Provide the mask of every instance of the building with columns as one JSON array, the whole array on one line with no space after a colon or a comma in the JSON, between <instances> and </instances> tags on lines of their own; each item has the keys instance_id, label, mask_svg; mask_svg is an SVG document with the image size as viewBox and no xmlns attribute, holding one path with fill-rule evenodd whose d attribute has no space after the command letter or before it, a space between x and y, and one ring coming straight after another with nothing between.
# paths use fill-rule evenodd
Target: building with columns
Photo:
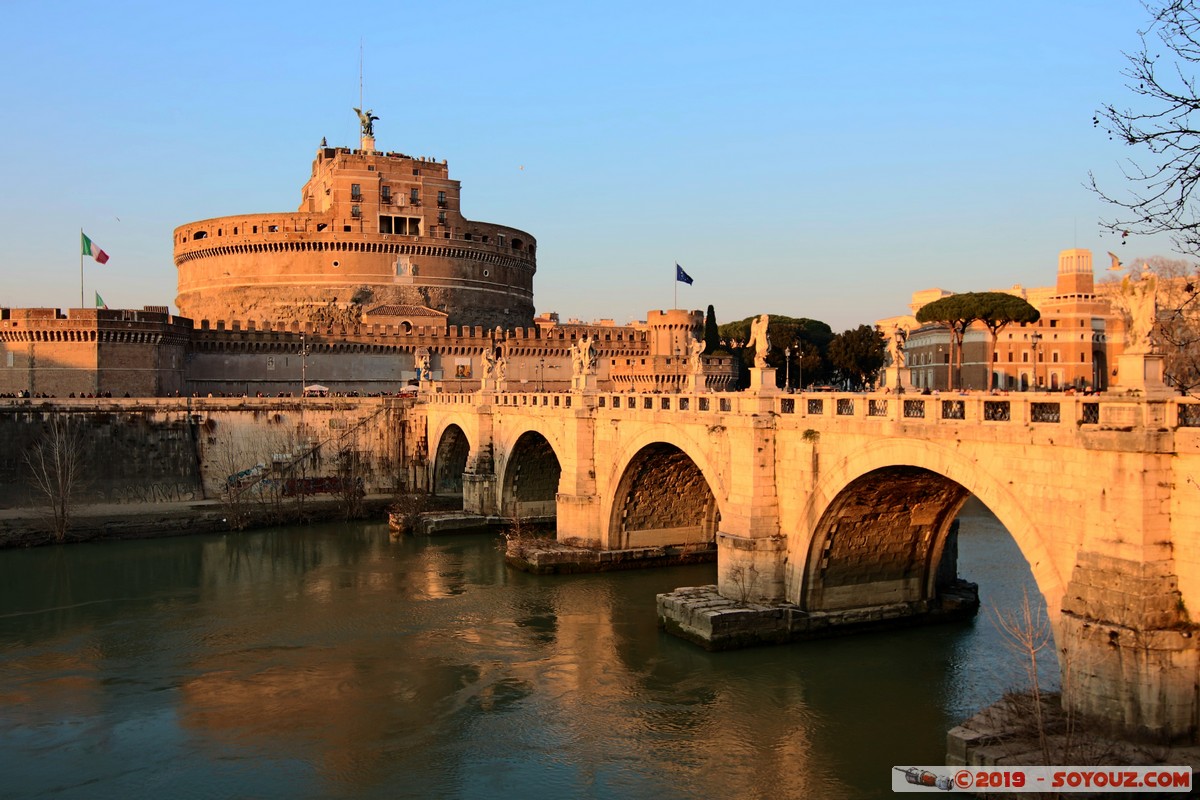
<instances>
[{"instance_id":1,"label":"building with columns","mask_svg":"<svg viewBox=\"0 0 1200 800\"><path fill-rule=\"evenodd\" d=\"M1010 325L1002 330L991 353L991 334L980 322L971 327L964 338L960 388L986 390L990 371L995 389L1006 391L1043 390L1104 391L1113 381L1117 356L1124 350L1124 315L1111 303L1111 292L1096 286L1091 250L1071 249L1060 252L1055 286L1027 289L1018 285L1004 291L1025 299L1042 313L1039 323ZM915 314L923 305L950 293L939 290L927 290L913 294L912 315L879 322L881 326L908 328L905 357L914 388L944 390L950 385L951 337L945 327L916 323Z\"/></svg>"}]
</instances>

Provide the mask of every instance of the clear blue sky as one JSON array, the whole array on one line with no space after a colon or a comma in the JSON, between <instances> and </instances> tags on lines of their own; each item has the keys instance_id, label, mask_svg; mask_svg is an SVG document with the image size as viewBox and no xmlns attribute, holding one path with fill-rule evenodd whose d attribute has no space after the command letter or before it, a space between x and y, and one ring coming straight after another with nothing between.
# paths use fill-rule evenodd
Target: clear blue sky
<instances>
[{"instance_id":1,"label":"clear blue sky","mask_svg":"<svg viewBox=\"0 0 1200 800\"><path fill-rule=\"evenodd\" d=\"M1135 50L1146 13L1135 0L1088 2L626 3L189 3L84 3L8 0L0 36L0 106L9 140L0 221L0 306L76 306L79 301L78 231L82 227L113 259L105 266L86 264L87 302L98 289L111 307L173 304L176 283L170 231L181 223L228 214L295 210L318 143L356 145L360 38L365 48L365 105L375 110L378 147L448 160L469 218L525 228L540 242L535 306L567 317L631 319L673 304L673 264L679 261L696 282L679 288L679 305L696 309L714 303L720 322L765 312L824 319L837 330L905 311L912 291L937 286L955 291L1052 284L1059 249L1091 247L1101 272L1108 248L1128 257L1170 253L1169 242L1142 240L1120 247L1096 225L1106 208L1083 187L1089 169L1114 182L1127 151L1091 126L1093 111L1106 101L1127 102L1121 50Z\"/></svg>"}]
</instances>

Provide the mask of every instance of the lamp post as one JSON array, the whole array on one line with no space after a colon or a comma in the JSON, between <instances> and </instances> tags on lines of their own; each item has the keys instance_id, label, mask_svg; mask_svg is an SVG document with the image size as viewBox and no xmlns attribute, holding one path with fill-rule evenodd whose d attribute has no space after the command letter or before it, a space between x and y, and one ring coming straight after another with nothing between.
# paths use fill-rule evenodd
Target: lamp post
<instances>
[{"instance_id":1,"label":"lamp post","mask_svg":"<svg viewBox=\"0 0 1200 800\"><path fill-rule=\"evenodd\" d=\"M789 346L785 348L785 392L791 392L790 379L790 362L793 350L790 344Z\"/></svg>"},{"instance_id":2,"label":"lamp post","mask_svg":"<svg viewBox=\"0 0 1200 800\"><path fill-rule=\"evenodd\" d=\"M306 385L306 358L310 351L306 343L305 334L302 333L299 354L302 360L301 371L302 376L301 385L301 397L303 398Z\"/></svg>"},{"instance_id":3,"label":"lamp post","mask_svg":"<svg viewBox=\"0 0 1200 800\"><path fill-rule=\"evenodd\" d=\"M1037 365L1038 353L1038 346L1042 338L1042 333L1035 331L1029 335L1033 352L1033 382L1035 391L1038 387L1037 381L1038 375Z\"/></svg>"}]
</instances>

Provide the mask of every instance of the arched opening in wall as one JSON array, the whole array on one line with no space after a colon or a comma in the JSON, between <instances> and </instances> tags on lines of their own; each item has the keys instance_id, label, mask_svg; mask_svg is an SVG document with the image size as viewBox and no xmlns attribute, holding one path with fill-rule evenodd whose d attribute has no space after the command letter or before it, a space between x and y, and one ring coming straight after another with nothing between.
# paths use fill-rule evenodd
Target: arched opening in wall
<instances>
[{"instance_id":1,"label":"arched opening in wall","mask_svg":"<svg viewBox=\"0 0 1200 800\"><path fill-rule=\"evenodd\" d=\"M946 570L938 570L952 523L969 494L963 486L929 470L906 465L875 470L849 483L828 506L815 529L801 593L801 605L808 611L829 611L903 603L918 604L932 602L954 577L953 563L947 562Z\"/></svg>"},{"instance_id":2,"label":"arched opening in wall","mask_svg":"<svg viewBox=\"0 0 1200 800\"><path fill-rule=\"evenodd\" d=\"M721 518L715 497L699 468L689 456L676 446L665 443L654 443L643 448L633 457L623 473L614 498L609 534L610 548L628 548L662 546L691 546L712 544Z\"/></svg>"},{"instance_id":3,"label":"arched opening in wall","mask_svg":"<svg viewBox=\"0 0 1200 800\"><path fill-rule=\"evenodd\" d=\"M987 664L987 669L947 669L942 692L953 717L960 718L1014 690L1022 691L1030 688L1029 653L1001 630L1003 624L1013 625L1020 635L1044 635L1046 645L1037 655L1038 686L1042 691L1055 691L1061 682L1057 648L1047 617L1045 596L1018 541L990 509L957 482L932 471L910 466L895 466L872 471L847 484L821 516L807 555L801 592L788 596L808 613L848 611L859 619L870 619L871 609L884 609L884 619L905 617L904 604L915 616L927 612L952 612L970 593L970 584L977 585L980 609L972 621L944 632L911 635L901 647L942 646L950 636L950 652L957 663ZM1029 626L1022 620L1027 603L1031 616Z\"/></svg>"},{"instance_id":4,"label":"arched opening in wall","mask_svg":"<svg viewBox=\"0 0 1200 800\"><path fill-rule=\"evenodd\" d=\"M461 497L463 492L463 474L466 470L470 447L467 437L458 425L450 425L443 433L438 445L435 458L433 488L435 495Z\"/></svg>"},{"instance_id":5,"label":"arched opening in wall","mask_svg":"<svg viewBox=\"0 0 1200 800\"><path fill-rule=\"evenodd\" d=\"M508 460L503 479L500 510L503 515L526 519L532 517L554 517L556 513L556 499L562 470L560 463L549 441L539 433L528 430L519 437Z\"/></svg>"}]
</instances>

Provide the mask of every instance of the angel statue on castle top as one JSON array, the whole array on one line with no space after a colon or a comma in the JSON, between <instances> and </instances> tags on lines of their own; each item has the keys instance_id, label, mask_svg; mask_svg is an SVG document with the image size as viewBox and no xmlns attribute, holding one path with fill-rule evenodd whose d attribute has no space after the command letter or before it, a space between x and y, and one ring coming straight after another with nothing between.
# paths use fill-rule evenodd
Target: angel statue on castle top
<instances>
[{"instance_id":1,"label":"angel statue on castle top","mask_svg":"<svg viewBox=\"0 0 1200 800\"><path fill-rule=\"evenodd\" d=\"M373 136L373 122L381 118L373 114L373 111L369 109L365 111L358 108L353 109L357 114L361 122L362 135L370 137Z\"/></svg>"}]
</instances>

